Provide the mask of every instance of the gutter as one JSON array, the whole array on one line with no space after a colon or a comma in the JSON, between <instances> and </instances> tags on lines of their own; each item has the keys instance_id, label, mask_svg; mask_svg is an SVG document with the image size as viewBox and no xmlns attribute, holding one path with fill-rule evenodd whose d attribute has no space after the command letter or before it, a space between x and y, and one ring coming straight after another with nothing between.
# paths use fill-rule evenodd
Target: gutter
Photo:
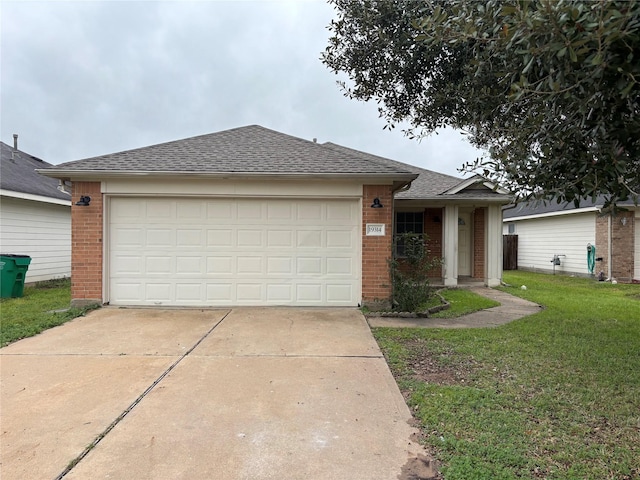
<instances>
[{"instance_id":1,"label":"gutter","mask_svg":"<svg viewBox=\"0 0 640 480\"><path fill-rule=\"evenodd\" d=\"M63 180L102 180L112 178L130 178L134 177L143 178L181 177L211 179L226 179L230 178L239 179L280 179L284 180L299 179L333 179L348 180L355 179L359 181L369 179L376 180L385 179L404 182L403 186L417 178L419 174L407 173L314 173L310 172L298 173L287 173L283 172L271 173L211 172L187 171L133 171L113 170L107 171L85 170L41 169L36 169L36 172L42 175Z\"/></svg>"}]
</instances>

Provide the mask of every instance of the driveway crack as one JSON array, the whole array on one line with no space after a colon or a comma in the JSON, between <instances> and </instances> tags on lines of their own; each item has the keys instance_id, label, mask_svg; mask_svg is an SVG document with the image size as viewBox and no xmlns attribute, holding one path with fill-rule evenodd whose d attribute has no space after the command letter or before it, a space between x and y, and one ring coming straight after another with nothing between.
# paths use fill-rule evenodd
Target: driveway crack
<instances>
[{"instance_id":1,"label":"driveway crack","mask_svg":"<svg viewBox=\"0 0 640 480\"><path fill-rule=\"evenodd\" d=\"M61 480L92 450L99 444L102 439L106 437L127 415L183 360L209 336L231 312L230 310L219 320L188 350L183 354L172 364L141 394L102 432L75 458L70 462L67 466L54 480Z\"/></svg>"}]
</instances>

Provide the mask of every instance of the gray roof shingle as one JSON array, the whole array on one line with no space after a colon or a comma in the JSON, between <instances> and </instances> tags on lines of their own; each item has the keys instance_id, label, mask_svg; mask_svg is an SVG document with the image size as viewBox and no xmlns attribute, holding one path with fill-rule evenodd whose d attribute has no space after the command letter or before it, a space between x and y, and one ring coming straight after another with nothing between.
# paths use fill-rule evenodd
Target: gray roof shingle
<instances>
[{"instance_id":1,"label":"gray roof shingle","mask_svg":"<svg viewBox=\"0 0 640 480\"><path fill-rule=\"evenodd\" d=\"M0 142L0 162L1 167L0 182L0 188L4 190L48 197L57 199L70 201L72 196L58 190L58 180L45 177L37 173L35 169L42 169L52 167L52 165L44 161L19 150L15 150L4 142Z\"/></svg>"},{"instance_id":2,"label":"gray roof shingle","mask_svg":"<svg viewBox=\"0 0 640 480\"><path fill-rule=\"evenodd\" d=\"M407 166L400 163L381 165L370 162L358 155L329 148L320 144L281 133L256 125L252 125L136 149L60 164L50 171L87 172L130 172L232 174L333 174L409 175L413 172Z\"/></svg>"},{"instance_id":3,"label":"gray roof shingle","mask_svg":"<svg viewBox=\"0 0 640 480\"><path fill-rule=\"evenodd\" d=\"M509 205L504 208L503 215L504 219L537 215L567 211L586 208L602 208L606 200L605 195L599 195L594 202L591 198L585 199L580 199L578 206L576 207L573 202L566 202L558 203L555 201L533 201L526 203L522 203L515 205ZM618 202L617 205L621 207L630 207L635 205L637 201L640 205L640 198L635 200L632 198L625 201Z\"/></svg>"},{"instance_id":4,"label":"gray roof shingle","mask_svg":"<svg viewBox=\"0 0 640 480\"><path fill-rule=\"evenodd\" d=\"M395 198L399 199L416 200L428 199L430 200L447 198L445 192L467 181L468 180L436 172L409 165L393 160L375 155L355 150L328 142L329 143L322 144L337 151L350 152L363 158L371 162L386 166L402 165L413 173L418 174L419 177L412 181L410 189L397 193ZM451 198L496 199L504 199L505 195L486 189L469 189L451 195Z\"/></svg>"}]
</instances>

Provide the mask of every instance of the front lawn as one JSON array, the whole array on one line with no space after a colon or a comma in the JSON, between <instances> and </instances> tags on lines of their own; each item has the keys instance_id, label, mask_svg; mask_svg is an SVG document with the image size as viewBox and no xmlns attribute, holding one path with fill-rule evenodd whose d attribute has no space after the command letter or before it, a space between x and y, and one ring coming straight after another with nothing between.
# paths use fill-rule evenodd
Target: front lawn
<instances>
[{"instance_id":1,"label":"front lawn","mask_svg":"<svg viewBox=\"0 0 640 480\"><path fill-rule=\"evenodd\" d=\"M88 310L96 307L84 308L68 308L70 304L70 280L66 279L40 283L35 286L25 286L23 297L15 298L0 299L0 347L23 338L35 335L47 329L64 323L83 314Z\"/></svg>"},{"instance_id":2,"label":"front lawn","mask_svg":"<svg viewBox=\"0 0 640 480\"><path fill-rule=\"evenodd\" d=\"M602 283L586 279L506 271L503 279L512 286L505 291L541 304L547 307L539 313L497 328L479 329L374 329L374 333L421 428L426 442L440 461L443 478L464 480L483 479L640 479L640 286Z\"/></svg>"}]
</instances>

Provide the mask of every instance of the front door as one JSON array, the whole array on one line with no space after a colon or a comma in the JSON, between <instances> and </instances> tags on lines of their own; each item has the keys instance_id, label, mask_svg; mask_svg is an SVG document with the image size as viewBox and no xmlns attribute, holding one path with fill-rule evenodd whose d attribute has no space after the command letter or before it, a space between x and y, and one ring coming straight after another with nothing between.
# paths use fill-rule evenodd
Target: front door
<instances>
[{"instance_id":1,"label":"front door","mask_svg":"<svg viewBox=\"0 0 640 480\"><path fill-rule=\"evenodd\" d=\"M458 220L458 276L471 276L471 217L470 213L460 212Z\"/></svg>"}]
</instances>

